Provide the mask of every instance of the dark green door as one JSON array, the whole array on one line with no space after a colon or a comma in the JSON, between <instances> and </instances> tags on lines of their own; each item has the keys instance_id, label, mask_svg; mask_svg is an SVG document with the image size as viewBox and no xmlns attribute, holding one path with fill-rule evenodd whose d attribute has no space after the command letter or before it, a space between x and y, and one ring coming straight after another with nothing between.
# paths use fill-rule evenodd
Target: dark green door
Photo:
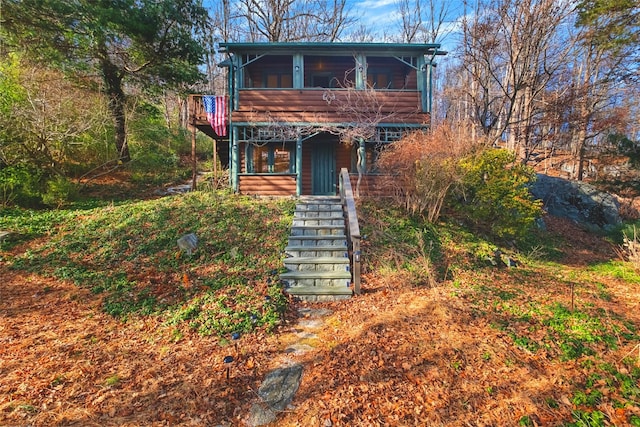
<instances>
[{"instance_id":1,"label":"dark green door","mask_svg":"<svg viewBox=\"0 0 640 427\"><path fill-rule=\"evenodd\" d=\"M331 143L316 143L312 145L312 195L336 195L336 171L335 146Z\"/></svg>"}]
</instances>

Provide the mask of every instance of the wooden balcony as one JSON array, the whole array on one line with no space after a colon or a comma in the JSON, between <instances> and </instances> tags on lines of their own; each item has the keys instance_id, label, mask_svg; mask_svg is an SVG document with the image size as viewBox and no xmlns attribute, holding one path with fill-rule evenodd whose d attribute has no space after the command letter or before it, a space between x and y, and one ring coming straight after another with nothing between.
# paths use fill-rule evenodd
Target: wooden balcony
<instances>
[{"instance_id":1,"label":"wooden balcony","mask_svg":"<svg viewBox=\"0 0 640 427\"><path fill-rule=\"evenodd\" d=\"M275 123L310 124L326 125L374 120L379 123L401 126L406 125L423 125L429 123L429 114L421 111L421 92L411 90L360 91L345 89L240 89L239 94L239 101L235 110L231 112L233 124L252 125ZM202 95L191 95L190 110L198 125L207 125L206 116L202 103Z\"/></svg>"}]
</instances>

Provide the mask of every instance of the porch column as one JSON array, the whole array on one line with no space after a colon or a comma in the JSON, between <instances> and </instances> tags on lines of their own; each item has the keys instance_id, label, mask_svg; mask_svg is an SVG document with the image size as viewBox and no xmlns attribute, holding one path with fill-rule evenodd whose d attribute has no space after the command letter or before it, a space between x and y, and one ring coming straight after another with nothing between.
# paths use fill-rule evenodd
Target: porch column
<instances>
[{"instance_id":1,"label":"porch column","mask_svg":"<svg viewBox=\"0 0 640 427\"><path fill-rule=\"evenodd\" d=\"M296 144L296 196L300 196L302 193L302 135L298 133Z\"/></svg>"},{"instance_id":2,"label":"porch column","mask_svg":"<svg viewBox=\"0 0 640 427\"><path fill-rule=\"evenodd\" d=\"M427 95L427 111L432 114L433 104L432 106L433 86L433 68L434 66L432 60L427 64L425 64L426 68L426 72L427 76L426 75Z\"/></svg>"},{"instance_id":3,"label":"porch column","mask_svg":"<svg viewBox=\"0 0 640 427\"><path fill-rule=\"evenodd\" d=\"M421 93L421 104L422 112L430 112L429 100L428 85L427 65L425 55L419 55L417 63L417 81L418 89Z\"/></svg>"},{"instance_id":4,"label":"porch column","mask_svg":"<svg viewBox=\"0 0 640 427\"><path fill-rule=\"evenodd\" d=\"M356 79L355 77L356 88L361 90L367 88L367 79L366 75L367 71L367 59L365 55L361 54L357 54L356 57Z\"/></svg>"},{"instance_id":5,"label":"porch column","mask_svg":"<svg viewBox=\"0 0 640 427\"><path fill-rule=\"evenodd\" d=\"M302 54L293 54L293 88L300 89L304 88L304 58Z\"/></svg>"},{"instance_id":6,"label":"porch column","mask_svg":"<svg viewBox=\"0 0 640 427\"><path fill-rule=\"evenodd\" d=\"M239 185L238 178L239 169L240 165L239 158L238 132L238 127L232 127L232 134L231 167L230 173L231 177L231 187L233 192L237 194Z\"/></svg>"}]
</instances>

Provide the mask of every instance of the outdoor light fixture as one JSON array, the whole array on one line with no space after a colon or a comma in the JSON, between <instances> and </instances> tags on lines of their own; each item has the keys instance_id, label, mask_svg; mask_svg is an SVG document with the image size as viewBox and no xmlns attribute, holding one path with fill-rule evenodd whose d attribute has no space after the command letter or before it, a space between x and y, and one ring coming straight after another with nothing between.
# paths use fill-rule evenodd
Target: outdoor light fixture
<instances>
[{"instance_id":1,"label":"outdoor light fixture","mask_svg":"<svg viewBox=\"0 0 640 427\"><path fill-rule=\"evenodd\" d=\"M230 366L229 366L234 360L234 358L233 357L229 355L224 358L223 361L226 366L226 379L228 380L230 376Z\"/></svg>"},{"instance_id":2,"label":"outdoor light fixture","mask_svg":"<svg viewBox=\"0 0 640 427\"><path fill-rule=\"evenodd\" d=\"M233 332L231 336L232 340L234 341L234 345L236 356L238 355L238 345L237 341L238 341L240 337L240 333L236 332Z\"/></svg>"}]
</instances>

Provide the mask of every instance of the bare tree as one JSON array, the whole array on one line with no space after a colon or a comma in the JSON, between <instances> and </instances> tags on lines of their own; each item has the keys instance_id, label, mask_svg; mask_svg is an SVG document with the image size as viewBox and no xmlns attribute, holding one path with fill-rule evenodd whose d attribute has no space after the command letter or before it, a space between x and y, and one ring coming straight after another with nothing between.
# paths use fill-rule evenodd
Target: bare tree
<instances>
[{"instance_id":1,"label":"bare tree","mask_svg":"<svg viewBox=\"0 0 640 427\"><path fill-rule=\"evenodd\" d=\"M624 63L626 57L596 42L597 33L590 29L582 30L575 35L578 41L572 60L567 70L571 78L570 83L563 92L564 96L560 97L560 107L566 121L570 153L573 161L570 177L581 181L585 175L585 162L589 149L598 149L600 138L617 130L626 128L629 117L624 111L628 109L622 101L621 96L629 85L616 77Z\"/></svg>"},{"instance_id":2,"label":"bare tree","mask_svg":"<svg viewBox=\"0 0 640 427\"><path fill-rule=\"evenodd\" d=\"M422 19L421 2L417 1L412 2L411 0L398 0L396 3L397 10L400 16L400 32L401 42L405 42L410 43L415 41L422 30Z\"/></svg>"},{"instance_id":3,"label":"bare tree","mask_svg":"<svg viewBox=\"0 0 640 427\"><path fill-rule=\"evenodd\" d=\"M363 24L359 24L354 28L352 26L348 34L345 34L344 41L361 42L363 43L372 42L378 37L377 34L372 26L368 26Z\"/></svg>"},{"instance_id":4,"label":"bare tree","mask_svg":"<svg viewBox=\"0 0 640 427\"><path fill-rule=\"evenodd\" d=\"M287 42L304 41L323 41L327 42L340 40L345 30L356 21L349 16L348 0L239 0L234 16L246 26L247 30L245 37L251 41Z\"/></svg>"},{"instance_id":5,"label":"bare tree","mask_svg":"<svg viewBox=\"0 0 640 427\"><path fill-rule=\"evenodd\" d=\"M117 159L116 153L107 149L99 155L100 138L107 136L110 122L108 112L101 97L70 83L62 74L31 64L25 63L20 65L20 73L18 83L22 86L23 96L13 101L10 113L0 118L0 128L6 129L4 140L0 145L0 162L10 165L18 163L27 163L53 174L64 176L69 172L68 168L72 164L87 164Z\"/></svg>"},{"instance_id":6,"label":"bare tree","mask_svg":"<svg viewBox=\"0 0 640 427\"><path fill-rule=\"evenodd\" d=\"M413 43L419 42L434 43L446 35L444 28L449 11L449 2L441 0L429 0L425 1L413 0L396 0L396 10L399 16L400 42Z\"/></svg>"},{"instance_id":7,"label":"bare tree","mask_svg":"<svg viewBox=\"0 0 640 427\"><path fill-rule=\"evenodd\" d=\"M491 0L486 4L476 8L471 19L463 20L463 52L461 58L462 65L472 80L468 94L474 106L476 119L484 133L495 142L505 140L508 147L517 152L525 162L540 139L533 138L538 121L543 114L541 101L547 87L566 59L571 47L562 37L563 30L571 13L570 4L559 0Z\"/></svg>"}]
</instances>

